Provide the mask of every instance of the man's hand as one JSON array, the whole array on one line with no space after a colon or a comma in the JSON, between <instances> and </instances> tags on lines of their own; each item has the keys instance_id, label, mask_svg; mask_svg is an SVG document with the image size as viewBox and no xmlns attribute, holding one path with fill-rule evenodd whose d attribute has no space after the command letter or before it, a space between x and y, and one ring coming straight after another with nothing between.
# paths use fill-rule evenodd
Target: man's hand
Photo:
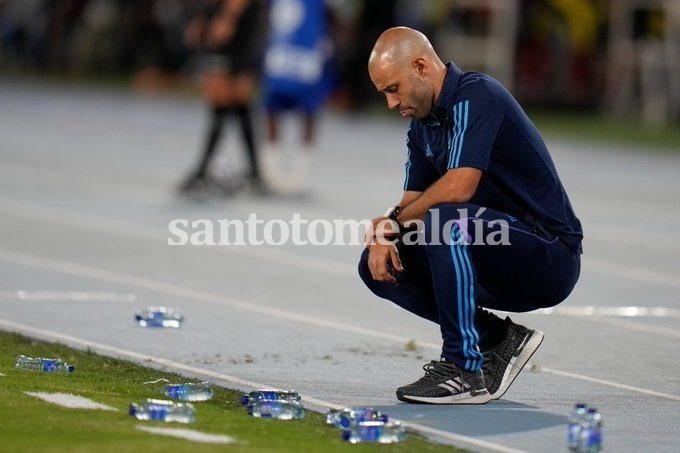
<instances>
[{"instance_id":1,"label":"man's hand","mask_svg":"<svg viewBox=\"0 0 680 453\"><path fill-rule=\"evenodd\" d=\"M364 242L367 248L377 243L384 244L394 244L399 234L399 227L396 222L386 217L382 216L371 220L371 225L367 230L364 237Z\"/></svg>"},{"instance_id":2,"label":"man's hand","mask_svg":"<svg viewBox=\"0 0 680 453\"><path fill-rule=\"evenodd\" d=\"M394 271L403 272L403 268L396 245L392 244L384 244L377 242L369 247L368 265L373 279L377 281L395 283Z\"/></svg>"}]
</instances>

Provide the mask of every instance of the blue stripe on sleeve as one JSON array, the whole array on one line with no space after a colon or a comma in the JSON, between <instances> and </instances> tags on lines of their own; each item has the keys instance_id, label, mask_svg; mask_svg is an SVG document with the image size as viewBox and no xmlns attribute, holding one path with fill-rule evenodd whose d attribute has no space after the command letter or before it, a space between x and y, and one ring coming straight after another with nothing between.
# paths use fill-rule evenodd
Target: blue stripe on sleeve
<instances>
[{"instance_id":1,"label":"blue stripe on sleeve","mask_svg":"<svg viewBox=\"0 0 680 453\"><path fill-rule=\"evenodd\" d=\"M407 155L407 159L405 165L405 180L403 189L404 191L408 190L408 186L410 174L411 162L410 154L411 154L410 150L409 150Z\"/></svg>"},{"instance_id":2,"label":"blue stripe on sleeve","mask_svg":"<svg viewBox=\"0 0 680 453\"><path fill-rule=\"evenodd\" d=\"M456 155L456 159L454 164L456 168L459 166L460 157L461 155L465 137L465 133L467 129L468 123L469 105L469 101L464 101L463 125L457 152Z\"/></svg>"},{"instance_id":3,"label":"blue stripe on sleeve","mask_svg":"<svg viewBox=\"0 0 680 453\"><path fill-rule=\"evenodd\" d=\"M455 149L457 149L456 145L458 140L459 134L459 128L460 124L459 117L459 105L461 104L456 104L453 108L453 118L454 122L453 135L453 139L450 143L449 154L449 159L447 164L447 168L449 169L453 168L454 159L455 155Z\"/></svg>"},{"instance_id":4,"label":"blue stripe on sleeve","mask_svg":"<svg viewBox=\"0 0 680 453\"><path fill-rule=\"evenodd\" d=\"M454 136L449 153L449 159L447 167L449 169L458 167L465 137L465 133L467 129L469 113L469 100L458 102L453 109L454 119Z\"/></svg>"}]
</instances>

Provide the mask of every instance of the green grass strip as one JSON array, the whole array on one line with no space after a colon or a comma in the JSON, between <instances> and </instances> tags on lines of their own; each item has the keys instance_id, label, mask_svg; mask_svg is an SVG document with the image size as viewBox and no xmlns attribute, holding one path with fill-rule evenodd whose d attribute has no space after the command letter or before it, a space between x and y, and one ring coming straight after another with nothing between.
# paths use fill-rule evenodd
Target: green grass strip
<instances>
[{"instance_id":1,"label":"green grass strip","mask_svg":"<svg viewBox=\"0 0 680 453\"><path fill-rule=\"evenodd\" d=\"M155 386L144 386L144 382L164 378L175 383L195 380L146 368L131 362L100 356L91 352L75 350L62 345L38 341L13 333L0 332L0 450L10 452L119 452L123 451L164 452L231 451L242 452L386 452L460 452L450 447L431 443L424 438L410 432L405 443L387 445L367 444L350 445L341 440L341 431L327 425L323 414L307 411L304 420L283 421L252 418L240 404L241 392L215 387L215 397L210 401L193 403L197 409L196 423L186 424L139 421L128 415L129 403L165 397L155 392ZM136 428L140 423L147 426L190 429L209 434L227 435L238 440L236 445L208 444L146 433ZM18 354L34 357L60 358L77 367L73 375L66 375L16 370L14 364ZM115 408L117 412L110 411L66 408L40 400L23 392L57 392L78 395Z\"/></svg>"}]
</instances>

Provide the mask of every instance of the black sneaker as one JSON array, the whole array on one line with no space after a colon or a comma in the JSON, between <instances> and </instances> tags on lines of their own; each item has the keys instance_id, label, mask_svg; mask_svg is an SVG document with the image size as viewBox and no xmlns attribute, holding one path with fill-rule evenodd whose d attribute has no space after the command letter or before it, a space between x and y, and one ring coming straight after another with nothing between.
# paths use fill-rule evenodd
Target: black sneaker
<instances>
[{"instance_id":1,"label":"black sneaker","mask_svg":"<svg viewBox=\"0 0 680 453\"><path fill-rule=\"evenodd\" d=\"M200 176L190 176L180 184L178 188L178 192L183 195L192 196L208 194L212 191L212 186L211 182L208 177Z\"/></svg>"},{"instance_id":2,"label":"black sneaker","mask_svg":"<svg viewBox=\"0 0 680 453\"><path fill-rule=\"evenodd\" d=\"M505 320L507 327L507 334L501 343L490 351L483 351L484 357L483 370L487 389L492 399L498 399L503 396L523 368L541 344L544 334L538 330L531 330L523 326L513 323L507 316Z\"/></svg>"},{"instance_id":3,"label":"black sneaker","mask_svg":"<svg viewBox=\"0 0 680 453\"><path fill-rule=\"evenodd\" d=\"M486 388L482 371L472 372L463 370L450 363L443 361L433 361L423 366L426 376L411 384L398 388L396 392L398 400L414 403L447 404L483 404L491 400L490 395Z\"/></svg>"},{"instance_id":4,"label":"black sneaker","mask_svg":"<svg viewBox=\"0 0 680 453\"><path fill-rule=\"evenodd\" d=\"M241 190L245 187L245 182L237 178L225 178L219 179L208 175L203 176L192 176L186 179L178 188L180 194L187 197L195 199L205 199L219 196L222 197L231 197Z\"/></svg>"}]
</instances>

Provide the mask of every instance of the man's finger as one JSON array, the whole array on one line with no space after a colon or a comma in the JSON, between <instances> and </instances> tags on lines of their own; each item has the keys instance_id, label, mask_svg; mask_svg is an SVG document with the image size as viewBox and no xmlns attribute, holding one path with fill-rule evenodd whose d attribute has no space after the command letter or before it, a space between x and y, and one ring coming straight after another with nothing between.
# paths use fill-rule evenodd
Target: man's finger
<instances>
[{"instance_id":1,"label":"man's finger","mask_svg":"<svg viewBox=\"0 0 680 453\"><path fill-rule=\"evenodd\" d=\"M393 247L390 251L390 255L392 264L395 270L400 271L398 272L403 272L403 265L402 265L398 251L396 247Z\"/></svg>"}]
</instances>

